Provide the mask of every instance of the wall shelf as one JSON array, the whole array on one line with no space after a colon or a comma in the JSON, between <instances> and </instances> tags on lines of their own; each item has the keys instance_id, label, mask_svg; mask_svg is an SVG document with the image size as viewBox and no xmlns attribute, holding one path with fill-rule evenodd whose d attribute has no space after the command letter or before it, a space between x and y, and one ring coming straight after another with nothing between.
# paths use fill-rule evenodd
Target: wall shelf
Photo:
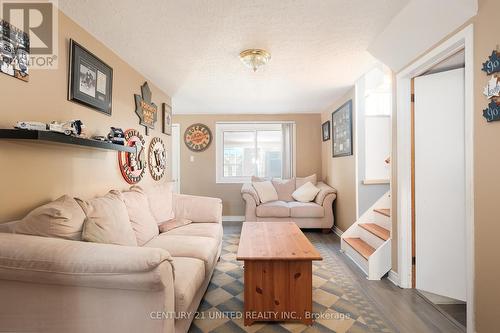
<instances>
[{"instance_id":1,"label":"wall shelf","mask_svg":"<svg viewBox=\"0 0 500 333\"><path fill-rule=\"evenodd\" d=\"M32 140L53 142L57 143L75 145L93 148L118 151L122 151L132 153L136 152L135 148L101 141L64 135L66 134L46 131L15 129L0 129L0 139L27 140Z\"/></svg>"}]
</instances>

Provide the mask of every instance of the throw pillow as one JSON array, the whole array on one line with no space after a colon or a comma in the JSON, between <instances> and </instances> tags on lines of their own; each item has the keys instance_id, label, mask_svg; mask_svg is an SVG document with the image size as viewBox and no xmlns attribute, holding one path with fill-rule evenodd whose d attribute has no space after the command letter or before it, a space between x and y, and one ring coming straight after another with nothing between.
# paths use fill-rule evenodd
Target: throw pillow
<instances>
[{"instance_id":1,"label":"throw pillow","mask_svg":"<svg viewBox=\"0 0 500 333\"><path fill-rule=\"evenodd\" d=\"M261 182L253 182L252 184L254 187L258 195L261 202L261 203L265 203L278 200L278 195L273 185L270 181L265 181Z\"/></svg>"},{"instance_id":2,"label":"throw pillow","mask_svg":"<svg viewBox=\"0 0 500 333\"><path fill-rule=\"evenodd\" d=\"M129 191L122 192L122 196L128 213L131 225L135 233L138 245L141 246L143 245L159 234L158 225L150 210L148 199L141 187L137 186L132 186Z\"/></svg>"},{"instance_id":3,"label":"throw pillow","mask_svg":"<svg viewBox=\"0 0 500 333\"><path fill-rule=\"evenodd\" d=\"M144 191L148 197L149 205L151 212L155 219L157 223L160 223L174 218L173 205L173 182L166 182L149 187L145 188Z\"/></svg>"},{"instance_id":4,"label":"throw pillow","mask_svg":"<svg viewBox=\"0 0 500 333\"><path fill-rule=\"evenodd\" d=\"M133 246L137 246L137 242L135 234L132 228L126 206L119 191L111 191L103 197L96 198L86 201L80 199L76 199L86 214L86 218L83 229L82 239L90 242L111 244Z\"/></svg>"},{"instance_id":5,"label":"throw pillow","mask_svg":"<svg viewBox=\"0 0 500 333\"><path fill-rule=\"evenodd\" d=\"M310 182L307 182L307 183L298 188L296 191L294 191L292 195L295 200L301 202L305 203L313 201L317 194L319 193L320 189L315 186Z\"/></svg>"},{"instance_id":6,"label":"throw pillow","mask_svg":"<svg viewBox=\"0 0 500 333\"><path fill-rule=\"evenodd\" d=\"M188 219L183 218L179 218L177 219L172 219L168 221L159 224L158 227L160 232L162 233L167 232L173 229L187 225L191 223L192 223L192 221Z\"/></svg>"},{"instance_id":7,"label":"throw pillow","mask_svg":"<svg viewBox=\"0 0 500 333\"><path fill-rule=\"evenodd\" d=\"M292 194L295 190L296 189L296 185L295 178L294 178L286 180L276 179L272 179L272 183L275 188L278 195L278 200L288 202L294 201Z\"/></svg>"},{"instance_id":8,"label":"throw pillow","mask_svg":"<svg viewBox=\"0 0 500 333\"><path fill-rule=\"evenodd\" d=\"M300 178L296 178L296 189L300 188L302 186L308 182L310 182L314 185L318 184L317 183L317 175L315 174L309 176Z\"/></svg>"},{"instance_id":9,"label":"throw pillow","mask_svg":"<svg viewBox=\"0 0 500 333\"><path fill-rule=\"evenodd\" d=\"M15 233L39 236L60 238L72 240L82 240L82 231L85 219L85 213L77 202L71 197L64 195L56 200L35 209L15 225L13 232Z\"/></svg>"}]
</instances>

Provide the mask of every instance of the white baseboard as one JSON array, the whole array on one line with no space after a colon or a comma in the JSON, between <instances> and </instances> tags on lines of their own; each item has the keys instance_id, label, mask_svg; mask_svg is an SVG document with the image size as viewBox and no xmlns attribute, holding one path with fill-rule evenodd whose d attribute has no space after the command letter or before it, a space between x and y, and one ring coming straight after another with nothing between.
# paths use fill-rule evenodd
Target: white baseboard
<instances>
[{"instance_id":1,"label":"white baseboard","mask_svg":"<svg viewBox=\"0 0 500 333\"><path fill-rule=\"evenodd\" d=\"M343 233L344 232L337 227L338 226L333 226L332 231L333 229L333 231L337 236L341 237Z\"/></svg>"},{"instance_id":2,"label":"white baseboard","mask_svg":"<svg viewBox=\"0 0 500 333\"><path fill-rule=\"evenodd\" d=\"M223 222L244 222L245 220L245 216L223 216L222 219Z\"/></svg>"},{"instance_id":3,"label":"white baseboard","mask_svg":"<svg viewBox=\"0 0 500 333\"><path fill-rule=\"evenodd\" d=\"M400 282L398 273L394 272L396 271L391 270L388 275L388 280L392 282L394 285L399 286Z\"/></svg>"}]
</instances>

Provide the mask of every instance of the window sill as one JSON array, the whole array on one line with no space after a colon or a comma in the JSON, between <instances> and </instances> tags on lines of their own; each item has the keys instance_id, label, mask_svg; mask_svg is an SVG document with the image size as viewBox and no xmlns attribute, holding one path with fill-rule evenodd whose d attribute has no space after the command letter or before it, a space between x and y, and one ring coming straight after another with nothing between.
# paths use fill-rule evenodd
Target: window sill
<instances>
[{"instance_id":1,"label":"window sill","mask_svg":"<svg viewBox=\"0 0 500 333\"><path fill-rule=\"evenodd\" d=\"M377 185L390 184L390 180L388 179L366 179L362 181L363 185Z\"/></svg>"}]
</instances>

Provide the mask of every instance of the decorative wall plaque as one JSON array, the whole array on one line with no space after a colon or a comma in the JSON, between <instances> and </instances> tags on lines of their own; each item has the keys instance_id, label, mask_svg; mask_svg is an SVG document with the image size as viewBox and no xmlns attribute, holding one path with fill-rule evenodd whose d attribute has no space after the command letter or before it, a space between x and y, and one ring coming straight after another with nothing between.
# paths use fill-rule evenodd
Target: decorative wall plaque
<instances>
[{"instance_id":1,"label":"decorative wall plaque","mask_svg":"<svg viewBox=\"0 0 500 333\"><path fill-rule=\"evenodd\" d=\"M157 120L158 107L152 102L152 93L146 81L141 87L142 96L135 94L136 112L140 119L140 125L144 126L146 135L148 135L148 129L154 129L154 126Z\"/></svg>"},{"instance_id":2,"label":"decorative wall plaque","mask_svg":"<svg viewBox=\"0 0 500 333\"><path fill-rule=\"evenodd\" d=\"M487 61L483 64L482 70L484 71L489 75L500 71L500 59L497 51L495 50L494 50Z\"/></svg>"},{"instance_id":3,"label":"decorative wall plaque","mask_svg":"<svg viewBox=\"0 0 500 333\"><path fill-rule=\"evenodd\" d=\"M332 113L332 156L335 157L349 156L353 154L353 147L352 120L352 100L350 100L347 102L338 109Z\"/></svg>"},{"instance_id":4,"label":"decorative wall plaque","mask_svg":"<svg viewBox=\"0 0 500 333\"><path fill-rule=\"evenodd\" d=\"M500 105L499 105L493 100L489 103L488 108L487 108L483 110L483 117L486 118L487 122L497 121L500 120Z\"/></svg>"},{"instance_id":5,"label":"decorative wall plaque","mask_svg":"<svg viewBox=\"0 0 500 333\"><path fill-rule=\"evenodd\" d=\"M165 172L166 166L166 161L167 159L165 147L162 140L158 137L154 137L150 142L148 156L149 168L151 175L154 180L159 181L163 176Z\"/></svg>"},{"instance_id":6,"label":"decorative wall plaque","mask_svg":"<svg viewBox=\"0 0 500 333\"><path fill-rule=\"evenodd\" d=\"M187 147L192 151L197 152L201 152L207 149L211 143L212 139L212 134L210 130L206 125L197 123L192 125L187 128L184 134L184 141Z\"/></svg>"},{"instance_id":7,"label":"decorative wall plaque","mask_svg":"<svg viewBox=\"0 0 500 333\"><path fill-rule=\"evenodd\" d=\"M483 93L488 99L490 99L494 97L498 97L500 94L500 81L498 77L494 76L492 76L492 77L488 82L486 87L484 88Z\"/></svg>"},{"instance_id":8,"label":"decorative wall plaque","mask_svg":"<svg viewBox=\"0 0 500 333\"><path fill-rule=\"evenodd\" d=\"M131 147L136 147L136 153L120 152L118 154L119 165L123 178L130 184L136 184L142 179L146 171L147 165L145 153L145 141L140 132L134 129L129 129L125 131L125 145Z\"/></svg>"},{"instance_id":9,"label":"decorative wall plaque","mask_svg":"<svg viewBox=\"0 0 500 333\"><path fill-rule=\"evenodd\" d=\"M171 135L172 133L172 108L168 105L166 103L162 103L162 132L167 135Z\"/></svg>"},{"instance_id":10,"label":"decorative wall plaque","mask_svg":"<svg viewBox=\"0 0 500 333\"><path fill-rule=\"evenodd\" d=\"M29 34L21 30L4 20L0 19L0 72L27 82L29 81L29 74L30 42Z\"/></svg>"}]
</instances>

